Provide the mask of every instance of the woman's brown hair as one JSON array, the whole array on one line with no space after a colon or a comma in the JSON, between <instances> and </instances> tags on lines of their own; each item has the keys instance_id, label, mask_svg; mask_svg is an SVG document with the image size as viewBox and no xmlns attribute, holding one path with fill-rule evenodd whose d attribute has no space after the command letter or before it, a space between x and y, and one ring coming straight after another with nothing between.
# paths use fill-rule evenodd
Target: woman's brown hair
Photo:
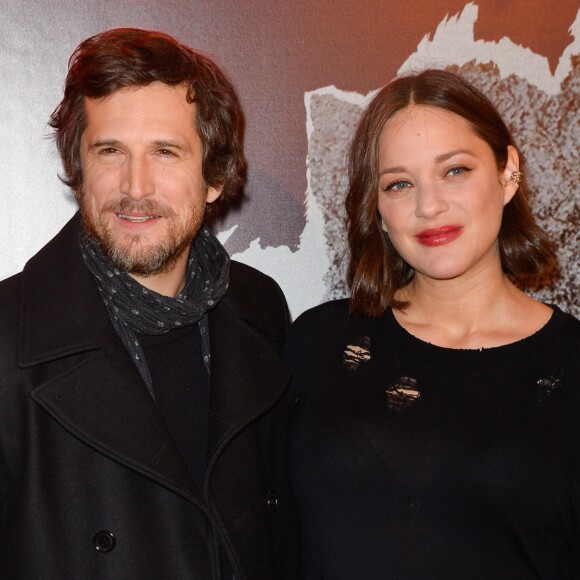
<instances>
[{"instance_id":1,"label":"woman's brown hair","mask_svg":"<svg viewBox=\"0 0 580 580\"><path fill-rule=\"evenodd\" d=\"M404 308L406 304L396 300L393 295L412 280L415 273L412 267L401 258L384 231L378 210L379 154L379 139L385 123L397 113L412 104L440 108L460 116L469 123L473 131L492 148L499 172L506 168L508 145L515 147L520 157L520 170L525 173L525 161L510 132L493 104L476 88L456 74L443 70L428 69L420 73L397 78L377 93L363 113L351 144L348 163L349 177L349 188L346 200L348 239L350 254L348 281L351 290L350 307L352 312L374 317L379 316L390 306ZM510 202L505 206L498 241L503 271L514 279L524 276L539 275L554 264L554 246L544 231L536 224L528 203L525 179Z\"/></svg>"}]
</instances>

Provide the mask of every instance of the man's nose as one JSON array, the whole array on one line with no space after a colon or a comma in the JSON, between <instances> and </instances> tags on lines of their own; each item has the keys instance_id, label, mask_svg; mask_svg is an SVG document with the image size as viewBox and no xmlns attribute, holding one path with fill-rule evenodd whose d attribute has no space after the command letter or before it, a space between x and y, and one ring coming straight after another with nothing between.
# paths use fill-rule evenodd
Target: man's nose
<instances>
[{"instance_id":1,"label":"man's nose","mask_svg":"<svg viewBox=\"0 0 580 580\"><path fill-rule=\"evenodd\" d=\"M146 157L142 156L131 155L127 160L123 169L122 179L120 185L121 193L134 200L137 201L150 195L154 194L154 182L151 169Z\"/></svg>"}]
</instances>

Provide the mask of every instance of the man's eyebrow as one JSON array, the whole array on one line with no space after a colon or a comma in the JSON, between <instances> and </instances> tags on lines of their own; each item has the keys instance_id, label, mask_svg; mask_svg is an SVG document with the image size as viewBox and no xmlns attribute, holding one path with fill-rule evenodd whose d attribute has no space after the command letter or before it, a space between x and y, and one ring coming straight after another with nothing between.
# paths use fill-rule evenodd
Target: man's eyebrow
<instances>
[{"instance_id":1,"label":"man's eyebrow","mask_svg":"<svg viewBox=\"0 0 580 580\"><path fill-rule=\"evenodd\" d=\"M92 150L105 147L109 147L116 148L120 146L120 141L116 140L108 139L98 140L93 142L89 144L88 149Z\"/></svg>"},{"instance_id":2,"label":"man's eyebrow","mask_svg":"<svg viewBox=\"0 0 580 580\"><path fill-rule=\"evenodd\" d=\"M168 139L160 139L152 142L153 147L158 148L169 148L181 151L187 151L189 148L180 142ZM114 148L118 148L122 147L122 142L114 139L100 139L89 144L88 149L92 150L109 147Z\"/></svg>"},{"instance_id":3,"label":"man's eyebrow","mask_svg":"<svg viewBox=\"0 0 580 580\"><path fill-rule=\"evenodd\" d=\"M163 139L161 140L157 140L153 142L153 146L160 148L170 148L182 151L188 150L188 148L183 144L177 141L171 140L167 140Z\"/></svg>"}]
</instances>

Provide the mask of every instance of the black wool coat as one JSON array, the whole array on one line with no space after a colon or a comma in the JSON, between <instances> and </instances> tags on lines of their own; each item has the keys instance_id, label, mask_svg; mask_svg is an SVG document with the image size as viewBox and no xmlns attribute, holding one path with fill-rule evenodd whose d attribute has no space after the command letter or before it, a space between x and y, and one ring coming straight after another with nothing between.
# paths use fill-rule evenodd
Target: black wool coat
<instances>
[{"instance_id":1,"label":"black wool coat","mask_svg":"<svg viewBox=\"0 0 580 580\"><path fill-rule=\"evenodd\" d=\"M194 485L183 460L137 370L113 328L90 273L83 264L78 244L79 222L78 214L25 267L23 272L0 283L0 577L8 579L169 579L194 578L209 580L221 578L219 551L227 553L238 580L267 580L293 577L293 517L280 464L285 415L282 396L290 377L277 355L288 321L286 303L278 286L268 277L247 266L232 262L230 287L224 300L210 312L211 378L209 461L203 490Z\"/></svg>"}]
</instances>

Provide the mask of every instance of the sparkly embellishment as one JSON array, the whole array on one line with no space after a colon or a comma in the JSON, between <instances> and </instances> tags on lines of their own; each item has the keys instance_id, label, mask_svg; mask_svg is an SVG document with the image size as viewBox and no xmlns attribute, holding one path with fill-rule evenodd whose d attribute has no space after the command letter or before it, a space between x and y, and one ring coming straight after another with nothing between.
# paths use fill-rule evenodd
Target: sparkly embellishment
<instances>
[{"instance_id":1,"label":"sparkly embellishment","mask_svg":"<svg viewBox=\"0 0 580 580\"><path fill-rule=\"evenodd\" d=\"M537 390L538 402L541 406L561 385L561 377L563 373L562 368L560 370L552 374L549 378L545 379L538 379L536 385L537 383Z\"/></svg>"},{"instance_id":2,"label":"sparkly embellishment","mask_svg":"<svg viewBox=\"0 0 580 580\"><path fill-rule=\"evenodd\" d=\"M519 171L516 171L512 172L510 177L509 180L519 185L523 179L523 173Z\"/></svg>"},{"instance_id":3,"label":"sparkly embellishment","mask_svg":"<svg viewBox=\"0 0 580 580\"><path fill-rule=\"evenodd\" d=\"M414 378L408 377L400 377L398 381L390 383L386 390L387 400L387 405L390 411L401 412L409 408L421 395L417 382Z\"/></svg>"},{"instance_id":4,"label":"sparkly embellishment","mask_svg":"<svg viewBox=\"0 0 580 580\"><path fill-rule=\"evenodd\" d=\"M343 365L348 369L352 371L357 370L361 364L367 362L371 359L370 346L370 337L366 336L361 336L354 342L356 343L347 346L343 353Z\"/></svg>"}]
</instances>

